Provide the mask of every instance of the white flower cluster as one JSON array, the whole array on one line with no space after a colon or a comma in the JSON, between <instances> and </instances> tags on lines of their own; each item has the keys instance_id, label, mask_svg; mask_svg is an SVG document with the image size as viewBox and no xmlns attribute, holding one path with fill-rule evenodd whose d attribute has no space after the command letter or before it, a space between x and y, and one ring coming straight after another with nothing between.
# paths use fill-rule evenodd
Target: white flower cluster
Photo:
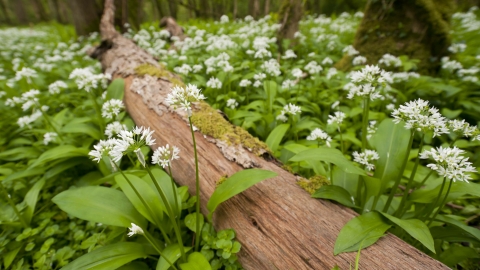
<instances>
[{"instance_id":1,"label":"white flower cluster","mask_svg":"<svg viewBox=\"0 0 480 270\"><path fill-rule=\"evenodd\" d=\"M178 154L179 154L180 151L178 147L174 146L170 147L168 143L164 146L158 147L154 152L152 156L152 164L157 164L161 166L165 169L169 167L169 166L172 161L180 158Z\"/></svg>"},{"instance_id":2,"label":"white flower cluster","mask_svg":"<svg viewBox=\"0 0 480 270\"><path fill-rule=\"evenodd\" d=\"M351 56L358 55L359 54L359 50L358 52L352 45L349 45L345 47L342 51L342 52L348 54L346 55Z\"/></svg>"},{"instance_id":3,"label":"white flower cluster","mask_svg":"<svg viewBox=\"0 0 480 270\"><path fill-rule=\"evenodd\" d=\"M61 89L64 89L68 87L66 83L62 81L58 80L48 86L48 90L51 95L60 93Z\"/></svg>"},{"instance_id":4,"label":"white flower cluster","mask_svg":"<svg viewBox=\"0 0 480 270\"><path fill-rule=\"evenodd\" d=\"M282 88L285 89L290 89L294 86L296 85L295 81L291 80L287 80L289 79L285 80L282 83Z\"/></svg>"},{"instance_id":5,"label":"white flower cluster","mask_svg":"<svg viewBox=\"0 0 480 270\"><path fill-rule=\"evenodd\" d=\"M420 74L419 74L415 72L395 72L397 73L393 73L392 76L393 81L397 83L400 82L404 81L408 81L412 78L420 78Z\"/></svg>"},{"instance_id":6,"label":"white flower cluster","mask_svg":"<svg viewBox=\"0 0 480 270\"><path fill-rule=\"evenodd\" d=\"M247 87L251 85L252 83L251 81L246 79L242 79L239 84L240 87Z\"/></svg>"},{"instance_id":7,"label":"white flower cluster","mask_svg":"<svg viewBox=\"0 0 480 270\"><path fill-rule=\"evenodd\" d=\"M452 53L459 53L464 52L467 46L466 44L460 43L454 43L447 49Z\"/></svg>"},{"instance_id":8,"label":"white flower cluster","mask_svg":"<svg viewBox=\"0 0 480 270\"><path fill-rule=\"evenodd\" d=\"M143 235L144 233L143 229L135 224L133 223L131 223L131 227L127 228L131 231L127 234L130 238L131 237L134 235L138 234Z\"/></svg>"},{"instance_id":9,"label":"white flower cluster","mask_svg":"<svg viewBox=\"0 0 480 270\"><path fill-rule=\"evenodd\" d=\"M119 123L121 122L116 121L108 124L107 125L105 129L105 134L108 138L112 138L112 137L117 135L118 134L123 130L125 130L127 129L126 125Z\"/></svg>"},{"instance_id":10,"label":"white flower cluster","mask_svg":"<svg viewBox=\"0 0 480 270\"><path fill-rule=\"evenodd\" d=\"M275 59L271 59L267 61L266 61L261 65L261 69L265 71L268 75L275 77L280 75L281 73L280 69L280 65Z\"/></svg>"},{"instance_id":11,"label":"white flower cluster","mask_svg":"<svg viewBox=\"0 0 480 270\"><path fill-rule=\"evenodd\" d=\"M359 55L359 56L354 57L352 61L352 65L356 66L359 65L364 65L367 61L366 57L362 56Z\"/></svg>"},{"instance_id":12,"label":"white flower cluster","mask_svg":"<svg viewBox=\"0 0 480 270\"><path fill-rule=\"evenodd\" d=\"M239 104L235 99L228 99L226 105L228 107L231 109L235 109Z\"/></svg>"},{"instance_id":13,"label":"white flower cluster","mask_svg":"<svg viewBox=\"0 0 480 270\"><path fill-rule=\"evenodd\" d=\"M375 165L371 162L379 159L379 156L377 152L373 150L369 150L367 149L363 152L356 152L358 151L353 152L353 157L355 162L359 163L366 166L367 170L371 171L375 169Z\"/></svg>"},{"instance_id":14,"label":"white flower cluster","mask_svg":"<svg viewBox=\"0 0 480 270\"><path fill-rule=\"evenodd\" d=\"M115 99L110 99L103 104L102 109L102 117L109 119L112 119L116 117L125 107L122 101L123 100Z\"/></svg>"},{"instance_id":15,"label":"white flower cluster","mask_svg":"<svg viewBox=\"0 0 480 270\"><path fill-rule=\"evenodd\" d=\"M222 70L225 72L229 72L233 71L233 67L230 65L229 61L230 57L227 53L223 52L216 56L217 57L213 56L209 57L208 59L204 61L204 63L207 68L206 72L209 74L218 70Z\"/></svg>"},{"instance_id":16,"label":"white flower cluster","mask_svg":"<svg viewBox=\"0 0 480 270\"><path fill-rule=\"evenodd\" d=\"M333 115L329 115L327 121L328 125L336 124L337 125L341 125L343 122L346 116L345 113L338 111L337 110L334 114L334 117Z\"/></svg>"},{"instance_id":17,"label":"white flower cluster","mask_svg":"<svg viewBox=\"0 0 480 270\"><path fill-rule=\"evenodd\" d=\"M326 132L316 127L306 139L312 141L318 140L322 140L326 142L324 143L329 147L331 146L330 143L332 139L331 138Z\"/></svg>"},{"instance_id":18,"label":"white flower cluster","mask_svg":"<svg viewBox=\"0 0 480 270\"><path fill-rule=\"evenodd\" d=\"M58 134L54 132L48 132L44 134L44 139L43 141L44 145L48 145L50 142L54 142L58 136Z\"/></svg>"},{"instance_id":19,"label":"white flower cluster","mask_svg":"<svg viewBox=\"0 0 480 270\"><path fill-rule=\"evenodd\" d=\"M178 107L186 111L189 117L192 115L191 106L191 102L194 102L205 99L205 96L201 92L201 91L197 86L189 83L186 87L174 86L171 90L173 91L167 95L166 102L175 109Z\"/></svg>"},{"instance_id":20,"label":"white flower cluster","mask_svg":"<svg viewBox=\"0 0 480 270\"><path fill-rule=\"evenodd\" d=\"M297 58L297 55L295 54L293 50L290 49L286 51L284 56L281 57L284 59L288 59Z\"/></svg>"},{"instance_id":21,"label":"white flower cluster","mask_svg":"<svg viewBox=\"0 0 480 270\"><path fill-rule=\"evenodd\" d=\"M186 64L182 64L184 65L178 67L178 66L174 68L174 70L175 72L180 74L187 75L191 72L193 71L193 69L190 65Z\"/></svg>"},{"instance_id":22,"label":"white flower cluster","mask_svg":"<svg viewBox=\"0 0 480 270\"><path fill-rule=\"evenodd\" d=\"M385 86L389 83L392 83L392 78L390 73L385 71L381 69L377 66L372 65L368 65L361 70L350 73L350 78L352 82L344 86L344 89L349 91L347 98L351 99L356 96L368 98L372 100L382 98L382 95L380 93L380 87Z\"/></svg>"},{"instance_id":23,"label":"white flower cluster","mask_svg":"<svg viewBox=\"0 0 480 270\"><path fill-rule=\"evenodd\" d=\"M29 115L21 117L17 120L17 124L18 124L20 128L26 127L31 128L30 124L31 124L36 121L36 120L42 116L42 112L39 110L37 110L30 115Z\"/></svg>"},{"instance_id":24,"label":"white flower cluster","mask_svg":"<svg viewBox=\"0 0 480 270\"><path fill-rule=\"evenodd\" d=\"M302 70L298 68L294 68L291 72L291 73L294 77L298 79L302 77L303 76L303 72Z\"/></svg>"},{"instance_id":25,"label":"white flower cluster","mask_svg":"<svg viewBox=\"0 0 480 270\"><path fill-rule=\"evenodd\" d=\"M84 89L87 93L100 86L105 89L107 86L108 82L111 78L111 74L93 74L91 68L75 68L71 73L69 77L70 79L74 79L79 89Z\"/></svg>"},{"instance_id":26,"label":"white flower cluster","mask_svg":"<svg viewBox=\"0 0 480 270\"><path fill-rule=\"evenodd\" d=\"M221 89L222 87L222 83L219 79L215 77L212 77L207 81L206 86L213 89Z\"/></svg>"},{"instance_id":27,"label":"white flower cluster","mask_svg":"<svg viewBox=\"0 0 480 270\"><path fill-rule=\"evenodd\" d=\"M388 54L384 54L380 60L377 62L380 64L382 64L387 67L401 67L402 65L402 64L401 60L397 57L387 53Z\"/></svg>"},{"instance_id":28,"label":"white flower cluster","mask_svg":"<svg viewBox=\"0 0 480 270\"><path fill-rule=\"evenodd\" d=\"M369 121L369 124L367 128L367 139L369 139L376 133L377 129L376 125L377 123L377 121L376 120L373 120Z\"/></svg>"},{"instance_id":29,"label":"white flower cluster","mask_svg":"<svg viewBox=\"0 0 480 270\"><path fill-rule=\"evenodd\" d=\"M25 78L28 84L32 83L32 78L36 78L38 75L36 71L32 69L27 67L23 67L22 69L16 72L15 79L17 81L22 80L20 79Z\"/></svg>"},{"instance_id":30,"label":"white flower cluster","mask_svg":"<svg viewBox=\"0 0 480 270\"><path fill-rule=\"evenodd\" d=\"M430 150L425 150L418 156L422 159L432 158L436 163L429 164L426 166L437 172L441 176L454 181L463 181L467 182L471 179L471 175L468 173L476 173L477 171L472 165L471 167L472 162L468 162L468 158L461 156L466 151L461 150L456 147L452 148L446 148L440 147L436 149L434 147Z\"/></svg>"},{"instance_id":31,"label":"white flower cluster","mask_svg":"<svg viewBox=\"0 0 480 270\"><path fill-rule=\"evenodd\" d=\"M455 60L450 60L449 57L442 57L441 61L442 63L442 69L444 69L450 72L452 72L456 70L462 69L463 67L461 63Z\"/></svg>"},{"instance_id":32,"label":"white flower cluster","mask_svg":"<svg viewBox=\"0 0 480 270\"><path fill-rule=\"evenodd\" d=\"M317 74L323 70L322 66L320 65L315 61L310 61L304 68L309 74L313 75Z\"/></svg>"},{"instance_id":33,"label":"white flower cluster","mask_svg":"<svg viewBox=\"0 0 480 270\"><path fill-rule=\"evenodd\" d=\"M440 136L441 134L445 134L449 132L446 123L446 119L438 111L434 106L430 108L428 102L421 99L408 102L404 105L402 105L397 109L393 111L392 116L394 118L394 122L398 124L401 121L405 121L405 128L410 129L414 129L422 132L433 131L434 136Z\"/></svg>"},{"instance_id":34,"label":"white flower cluster","mask_svg":"<svg viewBox=\"0 0 480 270\"><path fill-rule=\"evenodd\" d=\"M139 150L143 146L151 146L155 144L155 139L152 139L152 135L154 131L149 128L141 127L136 127L131 131L125 130L121 130L117 136L117 138L113 138L106 140L101 140L94 146L95 150L91 150L89 154L93 159L95 161L100 162L103 156L107 156L115 162L119 162L122 157L130 151L135 152L141 163L144 165L144 160L143 156Z\"/></svg>"},{"instance_id":35,"label":"white flower cluster","mask_svg":"<svg viewBox=\"0 0 480 270\"><path fill-rule=\"evenodd\" d=\"M472 126L467 122L463 119L461 121L456 119L454 120L449 120L447 123L447 127L454 132L462 133L461 134L466 137L470 137L473 136L476 132L478 130L476 126Z\"/></svg>"},{"instance_id":36,"label":"white flower cluster","mask_svg":"<svg viewBox=\"0 0 480 270\"><path fill-rule=\"evenodd\" d=\"M280 114L276 117L276 119L281 121L286 122L288 119L286 115L288 114L293 116L297 114L297 113L300 114L301 113L301 109L300 107L290 103L286 105L285 105L283 109Z\"/></svg>"}]
</instances>

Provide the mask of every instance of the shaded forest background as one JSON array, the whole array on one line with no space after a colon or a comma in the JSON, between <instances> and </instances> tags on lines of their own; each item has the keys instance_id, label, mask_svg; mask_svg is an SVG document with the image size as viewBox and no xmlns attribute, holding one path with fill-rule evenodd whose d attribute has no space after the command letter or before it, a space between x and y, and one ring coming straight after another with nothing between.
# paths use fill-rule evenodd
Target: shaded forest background
<instances>
[{"instance_id":1,"label":"shaded forest background","mask_svg":"<svg viewBox=\"0 0 480 270\"><path fill-rule=\"evenodd\" d=\"M116 18L116 24L121 27L127 22L135 30L144 22L160 20L162 17L169 16L181 21L197 18L208 19L218 19L225 14L234 19L243 18L248 15L258 18L273 12L278 12L282 4L282 0L114 0L117 7ZM0 0L0 24L15 25L27 25L35 23L55 21L62 24L74 24L78 34L84 34L97 30L102 12L104 0ZM304 2L304 14L324 14L328 15L337 14L346 11L352 11L363 10L368 0L299 0ZM480 0L456 0L459 9L467 9L473 5L478 5Z\"/></svg>"}]
</instances>

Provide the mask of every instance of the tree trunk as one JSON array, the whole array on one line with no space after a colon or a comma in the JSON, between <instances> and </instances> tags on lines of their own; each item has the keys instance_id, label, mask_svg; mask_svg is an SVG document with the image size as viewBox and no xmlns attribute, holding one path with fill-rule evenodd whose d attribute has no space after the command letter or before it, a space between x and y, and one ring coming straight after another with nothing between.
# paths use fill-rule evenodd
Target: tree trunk
<instances>
[{"instance_id":1,"label":"tree trunk","mask_svg":"<svg viewBox=\"0 0 480 270\"><path fill-rule=\"evenodd\" d=\"M168 4L170 13L170 16L174 18L175 20L177 17L177 2L174 0L168 0Z\"/></svg>"},{"instance_id":2,"label":"tree trunk","mask_svg":"<svg viewBox=\"0 0 480 270\"><path fill-rule=\"evenodd\" d=\"M14 11L17 21L18 24L27 24L28 22L28 21L25 8L24 9L24 4L22 0L17 0L13 2L13 5Z\"/></svg>"},{"instance_id":3,"label":"tree trunk","mask_svg":"<svg viewBox=\"0 0 480 270\"><path fill-rule=\"evenodd\" d=\"M352 210L328 201L313 199L295 183L297 177L279 167L276 163L267 160L259 156L263 151L265 157L269 156L261 147L260 143L239 128L235 128L206 103L196 103L193 117L199 119L193 123L206 134L195 132L197 147L200 153L199 158L202 213L207 214L206 204L216 187L217 181L225 175L231 175L247 167L257 167L278 173L277 177L264 181L223 203L216 211L214 217L214 227L218 229L234 228L243 248L237 256L245 269L330 269L336 265L346 270L355 260L356 252L341 254L333 257L333 248L335 239L343 225L356 215ZM102 19L101 32L103 43L94 53L100 60L105 71L116 77L123 77L125 81L125 95L124 100L128 111L137 125L148 126L157 131L154 135L158 145L168 144L179 146L183 158L173 163L173 177L179 184L188 186L191 194L195 194L195 169L191 136L184 111L173 111L164 100L174 83L181 83L177 76L161 69L157 61L145 51L115 31L113 24L113 0L106 0L105 14ZM438 262L392 235L388 234L374 245L362 251L360 269L449 269L444 265ZM228 130L225 138L236 137L240 132L243 139L255 144L253 154L242 144L228 143L210 136L208 128L214 129L218 127ZM146 68L144 72L137 68L141 65Z\"/></svg>"},{"instance_id":4,"label":"tree trunk","mask_svg":"<svg viewBox=\"0 0 480 270\"><path fill-rule=\"evenodd\" d=\"M259 0L250 0L249 3L249 14L255 18L256 19L257 19L260 13L260 5Z\"/></svg>"},{"instance_id":5,"label":"tree trunk","mask_svg":"<svg viewBox=\"0 0 480 270\"><path fill-rule=\"evenodd\" d=\"M277 34L277 43L280 54L283 54L283 39L293 39L295 34L299 29L299 22L302 16L303 10L303 6L302 1L292 0L284 0L280 9L279 13L279 17L281 26Z\"/></svg>"},{"instance_id":6,"label":"tree trunk","mask_svg":"<svg viewBox=\"0 0 480 270\"><path fill-rule=\"evenodd\" d=\"M238 9L238 2L237 0L233 0L233 14L232 16L234 21L237 17Z\"/></svg>"},{"instance_id":7,"label":"tree trunk","mask_svg":"<svg viewBox=\"0 0 480 270\"><path fill-rule=\"evenodd\" d=\"M160 0L156 0L156 2L157 6L156 4L159 13L159 17L162 18L165 16L166 16L166 14L163 8L162 1Z\"/></svg>"},{"instance_id":8,"label":"tree trunk","mask_svg":"<svg viewBox=\"0 0 480 270\"><path fill-rule=\"evenodd\" d=\"M264 9L264 14L265 16L269 14L270 10L270 0L265 0Z\"/></svg>"},{"instance_id":9,"label":"tree trunk","mask_svg":"<svg viewBox=\"0 0 480 270\"><path fill-rule=\"evenodd\" d=\"M6 6L4 2L2 1L4 0L0 0L0 8L2 11L4 15L5 19L5 21L7 24L11 24L12 22L8 13L7 7Z\"/></svg>"},{"instance_id":10,"label":"tree trunk","mask_svg":"<svg viewBox=\"0 0 480 270\"><path fill-rule=\"evenodd\" d=\"M419 72L427 74L434 74L439 71L441 57L448 55L448 48L450 44L450 40L449 33L450 29L449 24L450 18L455 9L454 0L391 0L389 1L378 1L374 2L370 1L366 8L364 17L357 31L354 43L354 47L359 51L361 55L367 57L368 63L375 64L384 54L389 53L396 56L407 55L412 59L419 59L418 68Z\"/></svg>"},{"instance_id":11,"label":"tree trunk","mask_svg":"<svg viewBox=\"0 0 480 270\"><path fill-rule=\"evenodd\" d=\"M100 13L96 5L95 0L69 0L68 2L70 7L71 13L73 17L74 25L78 36L79 35L86 35L90 33L98 30L100 19Z\"/></svg>"},{"instance_id":12,"label":"tree trunk","mask_svg":"<svg viewBox=\"0 0 480 270\"><path fill-rule=\"evenodd\" d=\"M42 0L34 0L30 2L34 5L33 6L34 10L39 21L43 21L44 22L49 20L50 19L47 14L45 9L41 1Z\"/></svg>"}]
</instances>

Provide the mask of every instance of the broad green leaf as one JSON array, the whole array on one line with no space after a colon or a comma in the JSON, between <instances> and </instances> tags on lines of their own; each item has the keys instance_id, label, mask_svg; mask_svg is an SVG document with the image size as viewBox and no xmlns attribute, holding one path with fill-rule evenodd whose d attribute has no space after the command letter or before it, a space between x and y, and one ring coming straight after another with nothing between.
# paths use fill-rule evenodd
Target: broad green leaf
<instances>
[{"instance_id":1,"label":"broad green leaf","mask_svg":"<svg viewBox=\"0 0 480 270\"><path fill-rule=\"evenodd\" d=\"M200 219L200 230L202 230L204 222L204 216L201 214L196 215L196 212L192 213L191 213L186 216L184 221L186 226L191 230L191 231L196 232L196 217L197 215Z\"/></svg>"},{"instance_id":2,"label":"broad green leaf","mask_svg":"<svg viewBox=\"0 0 480 270\"><path fill-rule=\"evenodd\" d=\"M345 158L343 154L339 150L325 147L319 147L321 148L309 149L301 152L296 155L289 160L293 162L311 160L322 161L332 163L334 164L346 172L349 173L361 175L367 175L364 171L358 167L355 166L352 162Z\"/></svg>"},{"instance_id":3,"label":"broad green leaf","mask_svg":"<svg viewBox=\"0 0 480 270\"><path fill-rule=\"evenodd\" d=\"M7 176L3 181L5 182L20 179L33 176L39 175L45 173L45 168L32 168L34 169L29 169L22 171L16 172Z\"/></svg>"},{"instance_id":4,"label":"broad green leaf","mask_svg":"<svg viewBox=\"0 0 480 270\"><path fill-rule=\"evenodd\" d=\"M127 263L139 258L145 258L147 255L142 244L131 242L121 242L98 248L80 257L61 269L66 270L88 269L90 270L115 269Z\"/></svg>"},{"instance_id":5,"label":"broad green leaf","mask_svg":"<svg viewBox=\"0 0 480 270\"><path fill-rule=\"evenodd\" d=\"M0 160L9 161L15 161L23 159L33 159L39 156L41 152L37 149L33 147L17 147L12 149L11 149L1 152L0 153Z\"/></svg>"},{"instance_id":6,"label":"broad green leaf","mask_svg":"<svg viewBox=\"0 0 480 270\"><path fill-rule=\"evenodd\" d=\"M71 189L63 192L54 197L52 201L58 205L62 210L73 216L90 221L97 222L109 225L124 227L130 227L132 222L141 227L145 227L145 220L139 212L134 207L122 191L104 187L96 186L91 187L83 187L75 189Z\"/></svg>"},{"instance_id":7,"label":"broad green leaf","mask_svg":"<svg viewBox=\"0 0 480 270\"><path fill-rule=\"evenodd\" d=\"M332 185L338 186L348 191L351 196L357 195L356 194L356 190L360 176L357 174L351 174L347 173L339 168L340 167L334 167L333 172L333 178Z\"/></svg>"},{"instance_id":8,"label":"broad green leaf","mask_svg":"<svg viewBox=\"0 0 480 270\"><path fill-rule=\"evenodd\" d=\"M106 90L107 92L106 100L115 99L123 100L124 92L124 88L125 84L123 79L119 78L113 80Z\"/></svg>"},{"instance_id":9,"label":"broad green leaf","mask_svg":"<svg viewBox=\"0 0 480 270\"><path fill-rule=\"evenodd\" d=\"M378 152L379 158L376 162L375 177L381 180L381 188L382 194L389 182L394 180L399 175L403 160L405 159L411 132L404 128L404 123L395 124L392 119L384 119L379 126L376 132L370 140L370 143L374 149Z\"/></svg>"},{"instance_id":10,"label":"broad green leaf","mask_svg":"<svg viewBox=\"0 0 480 270\"><path fill-rule=\"evenodd\" d=\"M120 174L115 176L115 180L129 200L140 213L151 222L155 224L163 219L163 212L166 211L165 207L160 197L150 185L143 179L137 176L130 174L125 174L124 173L125 177ZM129 181L124 178L126 177L127 177ZM146 206L142 203L145 202ZM140 197L138 197L136 191Z\"/></svg>"},{"instance_id":11,"label":"broad green leaf","mask_svg":"<svg viewBox=\"0 0 480 270\"><path fill-rule=\"evenodd\" d=\"M155 180L163 191L169 204L173 211L175 216L179 216L181 211L176 208L174 193L177 193L177 199L178 205L181 209L181 198L178 193L176 185L172 185L172 181L170 177L166 172L162 170L157 167L151 169L153 175ZM143 177L144 181L149 184L152 190L154 190L158 197L161 198L161 196L149 175L148 174ZM167 215L169 213L165 212Z\"/></svg>"},{"instance_id":12,"label":"broad green leaf","mask_svg":"<svg viewBox=\"0 0 480 270\"><path fill-rule=\"evenodd\" d=\"M74 146L70 145L61 145L48 150L41 155L29 168L34 168L45 164L52 161L57 160L74 157L83 156L88 156L89 149L85 148L78 148Z\"/></svg>"},{"instance_id":13,"label":"broad green leaf","mask_svg":"<svg viewBox=\"0 0 480 270\"><path fill-rule=\"evenodd\" d=\"M278 174L270 171L257 169L246 169L238 172L231 176L218 186L210 198L208 202L207 207L210 213L209 218L210 220L215 210L221 203L242 192L259 182L266 179L274 177Z\"/></svg>"},{"instance_id":14,"label":"broad green leaf","mask_svg":"<svg viewBox=\"0 0 480 270\"><path fill-rule=\"evenodd\" d=\"M381 212L381 214L397 225L403 229L414 238L417 240L434 253L436 253L435 250L434 241L431 234L429 228L425 224L425 223L417 219L404 219L406 220L399 219L386 213Z\"/></svg>"},{"instance_id":15,"label":"broad green leaf","mask_svg":"<svg viewBox=\"0 0 480 270\"><path fill-rule=\"evenodd\" d=\"M353 208L355 207L355 205L352 201L352 197L347 190L346 190L339 186L331 185L326 185L324 186L323 186L315 192L312 196L314 198L319 198L324 199L333 200L342 204L348 207Z\"/></svg>"},{"instance_id":16,"label":"broad green leaf","mask_svg":"<svg viewBox=\"0 0 480 270\"><path fill-rule=\"evenodd\" d=\"M442 222L452 225L460 229L461 229L470 235L478 240L480 240L480 230L473 227L468 226L461 222L447 216L439 215L437 215L436 220Z\"/></svg>"},{"instance_id":17,"label":"broad green leaf","mask_svg":"<svg viewBox=\"0 0 480 270\"><path fill-rule=\"evenodd\" d=\"M192 252L188 257L188 262L186 263L180 264L180 269L183 270L210 270L212 269L208 261L204 256L204 255L199 252Z\"/></svg>"},{"instance_id":18,"label":"broad green leaf","mask_svg":"<svg viewBox=\"0 0 480 270\"><path fill-rule=\"evenodd\" d=\"M28 225L30 223L33 216L36 205L38 200L38 196L41 190L45 184L45 178L42 178L34 184L30 189L25 196L24 201L26 205L27 206L25 211L24 212L24 216Z\"/></svg>"},{"instance_id":19,"label":"broad green leaf","mask_svg":"<svg viewBox=\"0 0 480 270\"><path fill-rule=\"evenodd\" d=\"M462 196L468 194L478 197L480 197L480 184L463 182L454 182L452 184L450 192L448 196L447 202ZM432 202L436 199L439 194L441 187L440 182L439 185L433 189L428 190L424 189L415 190L415 191L411 193L409 200L413 202L422 203L428 203ZM446 193L445 188L442 194L442 198Z\"/></svg>"},{"instance_id":20,"label":"broad green leaf","mask_svg":"<svg viewBox=\"0 0 480 270\"><path fill-rule=\"evenodd\" d=\"M439 260L448 266L453 268L453 269L457 268L455 266L459 263L469 258L480 258L480 256L476 250L472 248L468 247L460 246L451 244L448 249L441 253L437 260Z\"/></svg>"},{"instance_id":21,"label":"broad green leaf","mask_svg":"<svg viewBox=\"0 0 480 270\"><path fill-rule=\"evenodd\" d=\"M289 124L281 124L274 128L265 141L269 149L273 152L275 152L280 144L285 134L288 130L290 126Z\"/></svg>"},{"instance_id":22,"label":"broad green leaf","mask_svg":"<svg viewBox=\"0 0 480 270\"><path fill-rule=\"evenodd\" d=\"M271 113L273 108L273 104L277 93L277 84L275 81L265 80L263 84L266 95L266 98L269 110L269 113Z\"/></svg>"},{"instance_id":23,"label":"broad green leaf","mask_svg":"<svg viewBox=\"0 0 480 270\"><path fill-rule=\"evenodd\" d=\"M4 265L5 269L9 269L9 267L17 255L18 253L22 248L22 246L19 247L3 255L3 257Z\"/></svg>"},{"instance_id":24,"label":"broad green leaf","mask_svg":"<svg viewBox=\"0 0 480 270\"><path fill-rule=\"evenodd\" d=\"M480 245L480 240L478 239L470 233L460 228L453 225L449 225L445 226L436 226L429 229L434 239L438 239L453 243L470 242L475 245Z\"/></svg>"},{"instance_id":25,"label":"broad green leaf","mask_svg":"<svg viewBox=\"0 0 480 270\"><path fill-rule=\"evenodd\" d=\"M86 158L80 157L78 158L73 158L59 163L55 165L47 171L46 171L44 176L47 180L69 169L85 162L90 162L88 163L92 162ZM38 168L33 169L34 170Z\"/></svg>"},{"instance_id":26,"label":"broad green leaf","mask_svg":"<svg viewBox=\"0 0 480 270\"><path fill-rule=\"evenodd\" d=\"M96 140L100 140L102 138L102 134L101 134L99 129L96 127L90 124L86 123L70 123L66 125L61 129L61 132L66 134L71 133L75 133L86 134Z\"/></svg>"},{"instance_id":27,"label":"broad green leaf","mask_svg":"<svg viewBox=\"0 0 480 270\"><path fill-rule=\"evenodd\" d=\"M131 262L116 269L119 270L148 270L152 269L144 262L138 261L135 261Z\"/></svg>"},{"instance_id":28,"label":"broad green leaf","mask_svg":"<svg viewBox=\"0 0 480 270\"><path fill-rule=\"evenodd\" d=\"M366 186L366 204L371 197L376 196L379 194L381 186L381 180L373 177L365 176L361 176Z\"/></svg>"},{"instance_id":29,"label":"broad green leaf","mask_svg":"<svg viewBox=\"0 0 480 270\"><path fill-rule=\"evenodd\" d=\"M334 255L345 252L357 251L361 245L364 249L365 248L375 243L391 226L384 222L379 213L375 212L368 212L352 219L342 228L335 243L334 251Z\"/></svg>"},{"instance_id":30,"label":"broad green leaf","mask_svg":"<svg viewBox=\"0 0 480 270\"><path fill-rule=\"evenodd\" d=\"M175 264L176 261L180 258L181 254L180 246L177 242L173 244L169 245L162 251L162 255L158 261L156 268L156 270L167 270L170 268L170 264L164 259L167 258L171 263ZM192 248L190 247L184 247L186 253L187 252Z\"/></svg>"}]
</instances>

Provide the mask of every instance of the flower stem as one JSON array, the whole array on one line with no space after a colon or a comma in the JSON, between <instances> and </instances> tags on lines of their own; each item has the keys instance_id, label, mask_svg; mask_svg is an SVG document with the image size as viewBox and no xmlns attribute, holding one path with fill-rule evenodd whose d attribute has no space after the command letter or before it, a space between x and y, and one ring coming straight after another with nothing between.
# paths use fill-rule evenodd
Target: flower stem
<instances>
[{"instance_id":1,"label":"flower stem","mask_svg":"<svg viewBox=\"0 0 480 270\"><path fill-rule=\"evenodd\" d=\"M174 195L175 205L176 208L179 214L181 211L181 210L178 203L177 189L174 182L172 173L170 161L168 164L168 174L170 175L172 187L172 191ZM178 222L179 224L180 215L178 217Z\"/></svg>"},{"instance_id":2,"label":"flower stem","mask_svg":"<svg viewBox=\"0 0 480 270\"><path fill-rule=\"evenodd\" d=\"M190 129L191 131L193 144L194 152L195 167L196 185L196 199L197 197L196 204L196 221L195 246L195 250L198 251L199 250L200 238L201 233L200 232L200 220L197 216L201 215L200 210L200 184L199 177L198 158L196 144L196 142L193 128L193 124L190 115L189 117Z\"/></svg>"},{"instance_id":3,"label":"flower stem","mask_svg":"<svg viewBox=\"0 0 480 270\"><path fill-rule=\"evenodd\" d=\"M402 199L398 208L396 212L396 216L399 217L405 213L407 209L402 209L405 207L406 199L413 184L413 182L419 163L420 159L419 156L423 148L424 144L424 139L425 135L426 134L422 133L421 139L418 151L418 154L413 168L408 182L405 190L403 194Z\"/></svg>"},{"instance_id":4,"label":"flower stem","mask_svg":"<svg viewBox=\"0 0 480 270\"><path fill-rule=\"evenodd\" d=\"M162 257L163 257L167 263L171 265L171 266L174 270L178 270L178 269L167 257L163 255L160 249L153 240L153 237L146 231L144 231L144 236L147 240L155 249L159 254L161 258Z\"/></svg>"},{"instance_id":5,"label":"flower stem","mask_svg":"<svg viewBox=\"0 0 480 270\"><path fill-rule=\"evenodd\" d=\"M450 180L449 187L448 185L447 191L444 198L440 204L439 203L438 208L435 213L430 219L427 225L428 227L432 223L435 218L439 213L443 206L445 204L449 194L453 181L454 180ZM442 192L442 190L437 198L437 202L439 197L440 198ZM445 178L444 176L444 184L445 182L446 176Z\"/></svg>"},{"instance_id":6,"label":"flower stem","mask_svg":"<svg viewBox=\"0 0 480 270\"><path fill-rule=\"evenodd\" d=\"M366 151L365 150L367 147L367 129L369 117L369 108L370 100L368 97L364 99L363 117L362 122L362 151Z\"/></svg>"},{"instance_id":7,"label":"flower stem","mask_svg":"<svg viewBox=\"0 0 480 270\"><path fill-rule=\"evenodd\" d=\"M344 149L343 137L340 126L338 126L338 130L340 137L340 141L342 154L346 153L344 151Z\"/></svg>"},{"instance_id":8,"label":"flower stem","mask_svg":"<svg viewBox=\"0 0 480 270\"><path fill-rule=\"evenodd\" d=\"M94 108L96 112L99 125L99 127L102 138L103 140L105 137L105 133L104 131L105 127L105 123L101 113L101 110L97 102L95 95L91 92L90 91L90 95Z\"/></svg>"},{"instance_id":9,"label":"flower stem","mask_svg":"<svg viewBox=\"0 0 480 270\"><path fill-rule=\"evenodd\" d=\"M27 229L28 225L26 221L16 206L15 202L12 200L8 193L8 192L1 182L0 183L0 187L3 193L5 193L5 198L7 198L8 203L9 203L17 216L23 227Z\"/></svg>"},{"instance_id":10,"label":"flower stem","mask_svg":"<svg viewBox=\"0 0 480 270\"><path fill-rule=\"evenodd\" d=\"M180 249L182 257L183 260L186 261L186 256L181 235L180 228L179 230L179 225L176 221L176 217L175 217L170 204L165 194L155 179L149 167L147 165L146 167L147 171L151 179L154 184L164 203L174 230L177 238L178 244L180 245Z\"/></svg>"},{"instance_id":11,"label":"flower stem","mask_svg":"<svg viewBox=\"0 0 480 270\"><path fill-rule=\"evenodd\" d=\"M383 212L387 212L393 199L395 192L398 187L403 176L404 171L406 167L413 142L415 130L411 130L410 138L405 158L404 159L401 168L393 186L390 192L387 202L383 208ZM380 195L379 193L378 198Z\"/></svg>"}]
</instances>

